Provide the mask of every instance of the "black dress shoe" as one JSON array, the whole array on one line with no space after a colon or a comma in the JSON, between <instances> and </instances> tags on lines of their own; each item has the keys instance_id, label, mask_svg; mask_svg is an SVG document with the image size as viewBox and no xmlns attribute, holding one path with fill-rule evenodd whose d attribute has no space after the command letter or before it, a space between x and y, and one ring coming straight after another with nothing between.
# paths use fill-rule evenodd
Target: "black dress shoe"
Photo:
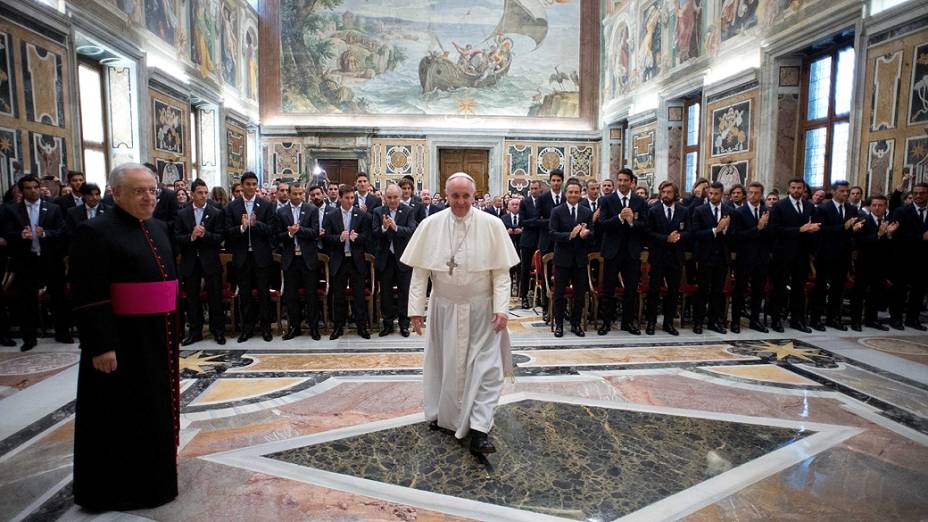
<instances>
[{"instance_id":1,"label":"black dress shoe","mask_svg":"<svg viewBox=\"0 0 928 522\"><path fill-rule=\"evenodd\" d=\"M610 332L611 328L611 323L607 322L604 322L597 332L598 335L602 336L606 335Z\"/></svg>"},{"instance_id":2,"label":"black dress shoe","mask_svg":"<svg viewBox=\"0 0 928 522\"><path fill-rule=\"evenodd\" d=\"M282 338L285 341L290 340L296 337L301 335L302 333L300 329L295 327L290 327Z\"/></svg>"},{"instance_id":3,"label":"black dress shoe","mask_svg":"<svg viewBox=\"0 0 928 522\"><path fill-rule=\"evenodd\" d=\"M556 325L554 331L554 336L558 338L563 337L564 333L564 330L562 325Z\"/></svg>"},{"instance_id":4,"label":"black dress shoe","mask_svg":"<svg viewBox=\"0 0 928 522\"><path fill-rule=\"evenodd\" d=\"M862 327L861 323L857 322L852 322L850 327L852 331L858 332L862 332Z\"/></svg>"},{"instance_id":5,"label":"black dress shoe","mask_svg":"<svg viewBox=\"0 0 928 522\"><path fill-rule=\"evenodd\" d=\"M927 327L920 322L918 321L907 321L904 326L908 327L913 328L919 331L924 331L928 330L928 327Z\"/></svg>"},{"instance_id":6,"label":"black dress shoe","mask_svg":"<svg viewBox=\"0 0 928 522\"><path fill-rule=\"evenodd\" d=\"M655 333L656 324L653 322L649 322L646 324L645 333L648 335L654 335Z\"/></svg>"},{"instance_id":7,"label":"black dress shoe","mask_svg":"<svg viewBox=\"0 0 928 522\"><path fill-rule=\"evenodd\" d=\"M628 323L630 324L623 324L621 329L633 335L641 335L641 332L639 328L633 324Z\"/></svg>"},{"instance_id":8,"label":"black dress shoe","mask_svg":"<svg viewBox=\"0 0 928 522\"><path fill-rule=\"evenodd\" d=\"M750 328L756 331L763 333L768 333L768 328L757 320L752 320L749 325Z\"/></svg>"},{"instance_id":9,"label":"black dress shoe","mask_svg":"<svg viewBox=\"0 0 928 522\"><path fill-rule=\"evenodd\" d=\"M526 309L526 310L531 308L529 300L526 296L521 299L521 305L522 309Z\"/></svg>"},{"instance_id":10,"label":"black dress shoe","mask_svg":"<svg viewBox=\"0 0 928 522\"><path fill-rule=\"evenodd\" d=\"M342 325L336 325L333 329L332 333L330 335L330 340L335 340L339 338L344 335L344 330Z\"/></svg>"},{"instance_id":11,"label":"black dress shoe","mask_svg":"<svg viewBox=\"0 0 928 522\"><path fill-rule=\"evenodd\" d=\"M694 324L692 330L694 334L702 334L703 332L703 327L702 325L697 323L698 324Z\"/></svg>"},{"instance_id":12,"label":"black dress shoe","mask_svg":"<svg viewBox=\"0 0 928 522\"><path fill-rule=\"evenodd\" d=\"M869 321L865 323L865 326L881 331L889 331L888 327L876 321ZM861 330L856 330L859 331Z\"/></svg>"},{"instance_id":13,"label":"black dress shoe","mask_svg":"<svg viewBox=\"0 0 928 522\"><path fill-rule=\"evenodd\" d=\"M711 323L706 327L710 330L719 334L727 334L726 330L721 324L717 323Z\"/></svg>"},{"instance_id":14,"label":"black dress shoe","mask_svg":"<svg viewBox=\"0 0 928 522\"><path fill-rule=\"evenodd\" d=\"M815 321L817 322L813 322L810 326L809 324L810 328L820 332L825 332L826 330L826 324L820 321ZM794 329L801 330L800 328L796 328ZM792 325L791 323L791 327L793 327Z\"/></svg>"},{"instance_id":15,"label":"black dress shoe","mask_svg":"<svg viewBox=\"0 0 928 522\"><path fill-rule=\"evenodd\" d=\"M215 335L214 338L215 342L220 345L225 345L226 343L226 339L224 335L222 334L218 334L220 335Z\"/></svg>"},{"instance_id":16,"label":"black dress shoe","mask_svg":"<svg viewBox=\"0 0 928 522\"><path fill-rule=\"evenodd\" d=\"M402 337L409 337L410 335L410 331L408 326L400 326L399 330Z\"/></svg>"},{"instance_id":17,"label":"black dress shoe","mask_svg":"<svg viewBox=\"0 0 928 522\"><path fill-rule=\"evenodd\" d=\"M56 342L66 344L73 344L74 342L74 338L70 335L56 335L54 339L55 339Z\"/></svg>"},{"instance_id":18,"label":"black dress shoe","mask_svg":"<svg viewBox=\"0 0 928 522\"><path fill-rule=\"evenodd\" d=\"M310 335L312 339L317 341L321 339L321 335L318 327L314 326L310 328Z\"/></svg>"},{"instance_id":19,"label":"black dress shoe","mask_svg":"<svg viewBox=\"0 0 928 522\"><path fill-rule=\"evenodd\" d=\"M780 321L774 321L771 325L771 329L776 332L779 333L784 333L785 329Z\"/></svg>"},{"instance_id":20,"label":"black dress shoe","mask_svg":"<svg viewBox=\"0 0 928 522\"><path fill-rule=\"evenodd\" d=\"M904 326L902 321L900 320L891 320L890 325L891 328L901 331L904 330Z\"/></svg>"},{"instance_id":21,"label":"black dress shoe","mask_svg":"<svg viewBox=\"0 0 928 522\"><path fill-rule=\"evenodd\" d=\"M267 327L262 329L262 339L266 342L270 342L273 340L273 336L270 327Z\"/></svg>"},{"instance_id":22,"label":"black dress shoe","mask_svg":"<svg viewBox=\"0 0 928 522\"><path fill-rule=\"evenodd\" d=\"M202 335L191 334L184 338L181 343L182 346L188 346L200 341L203 339Z\"/></svg>"},{"instance_id":23,"label":"black dress shoe","mask_svg":"<svg viewBox=\"0 0 928 522\"><path fill-rule=\"evenodd\" d=\"M384 325L380 331L379 332L378 336L380 337L384 337L389 335L394 332L394 328L392 324L388 325Z\"/></svg>"},{"instance_id":24,"label":"black dress shoe","mask_svg":"<svg viewBox=\"0 0 928 522\"><path fill-rule=\"evenodd\" d=\"M245 342L252 337L253 333L253 331L249 330L244 330L237 340L238 343L243 343Z\"/></svg>"},{"instance_id":25,"label":"black dress shoe","mask_svg":"<svg viewBox=\"0 0 928 522\"><path fill-rule=\"evenodd\" d=\"M545 312L543 314L543 320L545 323L549 323L550 319L549 313Z\"/></svg>"},{"instance_id":26,"label":"black dress shoe","mask_svg":"<svg viewBox=\"0 0 928 522\"><path fill-rule=\"evenodd\" d=\"M800 331L809 335L813 330L807 326L803 323L797 322L790 322L790 328ZM818 331L825 331L824 325L820 325L823 327Z\"/></svg>"},{"instance_id":27,"label":"black dress shoe","mask_svg":"<svg viewBox=\"0 0 928 522\"><path fill-rule=\"evenodd\" d=\"M679 335L679 331L671 324L665 324L662 326L662 330L667 333L674 336L678 336Z\"/></svg>"},{"instance_id":28,"label":"black dress shoe","mask_svg":"<svg viewBox=\"0 0 928 522\"><path fill-rule=\"evenodd\" d=\"M471 430L470 452L474 454L482 454L484 455L496 452L496 448L490 442L487 434L476 430Z\"/></svg>"},{"instance_id":29,"label":"black dress shoe","mask_svg":"<svg viewBox=\"0 0 928 522\"><path fill-rule=\"evenodd\" d=\"M740 321L738 322L732 322L731 325L730 330L732 333L739 334L741 333Z\"/></svg>"},{"instance_id":30,"label":"black dress shoe","mask_svg":"<svg viewBox=\"0 0 928 522\"><path fill-rule=\"evenodd\" d=\"M9 347L15 347L17 344L12 338L8 337L4 337L0 338L0 346Z\"/></svg>"},{"instance_id":31,"label":"black dress shoe","mask_svg":"<svg viewBox=\"0 0 928 522\"><path fill-rule=\"evenodd\" d=\"M580 325L572 325L571 330L572 333L579 337L585 337L585 332Z\"/></svg>"},{"instance_id":32,"label":"black dress shoe","mask_svg":"<svg viewBox=\"0 0 928 522\"><path fill-rule=\"evenodd\" d=\"M833 329L841 331L846 331L848 330L847 326L843 325L840 321L826 321L826 326Z\"/></svg>"},{"instance_id":33,"label":"black dress shoe","mask_svg":"<svg viewBox=\"0 0 928 522\"><path fill-rule=\"evenodd\" d=\"M31 340L27 341L24 341L23 345L19 348L21 352L25 352L31 350L37 346L37 341L35 340Z\"/></svg>"},{"instance_id":34,"label":"black dress shoe","mask_svg":"<svg viewBox=\"0 0 928 522\"><path fill-rule=\"evenodd\" d=\"M357 330L358 335L363 338L366 339L370 339L371 337L366 327L362 326L359 326Z\"/></svg>"}]
</instances>

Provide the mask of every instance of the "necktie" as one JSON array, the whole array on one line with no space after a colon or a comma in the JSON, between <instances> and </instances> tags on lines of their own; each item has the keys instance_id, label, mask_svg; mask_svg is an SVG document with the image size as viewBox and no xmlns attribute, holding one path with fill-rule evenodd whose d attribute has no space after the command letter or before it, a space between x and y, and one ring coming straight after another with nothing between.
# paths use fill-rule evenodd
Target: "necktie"
<instances>
[{"instance_id":1,"label":"necktie","mask_svg":"<svg viewBox=\"0 0 928 522\"><path fill-rule=\"evenodd\" d=\"M594 213L596 210L597 202L594 200L592 201L591 202L591 209Z\"/></svg>"},{"instance_id":2,"label":"necktie","mask_svg":"<svg viewBox=\"0 0 928 522\"><path fill-rule=\"evenodd\" d=\"M36 231L39 219L39 204L34 205L27 205L32 233L33 235L31 245L31 251L34 253L39 254L41 249L38 235Z\"/></svg>"},{"instance_id":3,"label":"necktie","mask_svg":"<svg viewBox=\"0 0 928 522\"><path fill-rule=\"evenodd\" d=\"M247 201L246 199L245 203L246 211L250 219L250 217L253 212L254 201Z\"/></svg>"},{"instance_id":4,"label":"necktie","mask_svg":"<svg viewBox=\"0 0 928 522\"><path fill-rule=\"evenodd\" d=\"M351 212L346 212L342 210L344 230L349 232L350 235L351 225ZM344 252L348 255L350 255L350 239L345 241L344 248Z\"/></svg>"},{"instance_id":5,"label":"necktie","mask_svg":"<svg viewBox=\"0 0 928 522\"><path fill-rule=\"evenodd\" d=\"M672 209L671 207L667 207L667 218L668 222L671 222L672 220Z\"/></svg>"},{"instance_id":6,"label":"necktie","mask_svg":"<svg viewBox=\"0 0 928 522\"><path fill-rule=\"evenodd\" d=\"M879 217L877 217L877 224L878 230L881 226L882 219Z\"/></svg>"},{"instance_id":7,"label":"necktie","mask_svg":"<svg viewBox=\"0 0 928 522\"><path fill-rule=\"evenodd\" d=\"M571 213L572 221L575 225L577 221L576 214L576 207L571 207Z\"/></svg>"},{"instance_id":8,"label":"necktie","mask_svg":"<svg viewBox=\"0 0 928 522\"><path fill-rule=\"evenodd\" d=\"M714 207L714 217L717 224L719 221L719 207Z\"/></svg>"},{"instance_id":9,"label":"necktie","mask_svg":"<svg viewBox=\"0 0 928 522\"><path fill-rule=\"evenodd\" d=\"M796 203L796 207L797 211L801 216L802 214L802 208L801 201L797 201Z\"/></svg>"},{"instance_id":10,"label":"necktie","mask_svg":"<svg viewBox=\"0 0 928 522\"><path fill-rule=\"evenodd\" d=\"M559 205L559 195L556 195L555 198L555 206Z\"/></svg>"},{"instance_id":11,"label":"necktie","mask_svg":"<svg viewBox=\"0 0 928 522\"><path fill-rule=\"evenodd\" d=\"M759 221L759 207L755 207L754 209L754 213L755 221Z\"/></svg>"},{"instance_id":12,"label":"necktie","mask_svg":"<svg viewBox=\"0 0 928 522\"><path fill-rule=\"evenodd\" d=\"M622 201L622 208L627 207L627 197L623 196Z\"/></svg>"},{"instance_id":13,"label":"necktie","mask_svg":"<svg viewBox=\"0 0 928 522\"><path fill-rule=\"evenodd\" d=\"M839 213L842 221L844 220L845 212L844 214L844 209L843 205L838 207L839 209Z\"/></svg>"},{"instance_id":14,"label":"necktie","mask_svg":"<svg viewBox=\"0 0 928 522\"><path fill-rule=\"evenodd\" d=\"M200 225L202 220L203 209L199 208L195 208L195 223L196 225Z\"/></svg>"},{"instance_id":15,"label":"necktie","mask_svg":"<svg viewBox=\"0 0 928 522\"><path fill-rule=\"evenodd\" d=\"M519 215L515 214L513 216L512 222L513 220L513 227L516 228L518 227L518 216Z\"/></svg>"},{"instance_id":16,"label":"necktie","mask_svg":"<svg viewBox=\"0 0 928 522\"><path fill-rule=\"evenodd\" d=\"M927 207L923 208L921 208L919 209L920 219L923 223L925 222L926 210Z\"/></svg>"},{"instance_id":17,"label":"necktie","mask_svg":"<svg viewBox=\"0 0 928 522\"><path fill-rule=\"evenodd\" d=\"M395 253L393 242L391 239L389 249L391 253ZM391 219L395 220L396 212L397 211L390 211L390 215Z\"/></svg>"}]
</instances>

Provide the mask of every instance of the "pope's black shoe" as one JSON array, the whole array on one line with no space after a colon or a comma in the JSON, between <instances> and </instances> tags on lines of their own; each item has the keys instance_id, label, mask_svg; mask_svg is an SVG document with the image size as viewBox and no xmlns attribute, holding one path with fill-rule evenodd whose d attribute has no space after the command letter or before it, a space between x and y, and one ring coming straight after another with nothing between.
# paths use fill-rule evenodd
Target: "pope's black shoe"
<instances>
[{"instance_id":1,"label":"pope's black shoe","mask_svg":"<svg viewBox=\"0 0 928 522\"><path fill-rule=\"evenodd\" d=\"M490 442L487 434L477 430L472 430L469 432L471 433L470 448L471 453L476 454L488 454L496 452L496 448Z\"/></svg>"}]
</instances>

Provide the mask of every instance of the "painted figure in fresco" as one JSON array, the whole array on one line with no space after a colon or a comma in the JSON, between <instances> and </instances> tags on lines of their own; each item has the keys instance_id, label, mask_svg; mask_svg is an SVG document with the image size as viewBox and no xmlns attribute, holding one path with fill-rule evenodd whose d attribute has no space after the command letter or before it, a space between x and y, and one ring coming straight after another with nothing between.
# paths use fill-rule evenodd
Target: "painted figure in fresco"
<instances>
[{"instance_id":1,"label":"painted figure in fresco","mask_svg":"<svg viewBox=\"0 0 928 522\"><path fill-rule=\"evenodd\" d=\"M193 62L198 64L201 76L206 77L211 75L217 70L214 62L215 52L215 44L217 40L218 32L215 16L216 11L214 0L192 0L194 7L193 36Z\"/></svg>"},{"instance_id":2,"label":"painted figure in fresco","mask_svg":"<svg viewBox=\"0 0 928 522\"><path fill-rule=\"evenodd\" d=\"M158 114L159 122L157 130L157 144L159 149L167 151L179 152L180 135L179 130L181 125L180 118L181 112L165 106L160 109Z\"/></svg>"},{"instance_id":3,"label":"painted figure in fresco","mask_svg":"<svg viewBox=\"0 0 928 522\"><path fill-rule=\"evenodd\" d=\"M743 126L744 111L731 107L719 118L718 127L718 132L716 136L714 145L717 153L733 152L743 150L743 145L747 139Z\"/></svg>"},{"instance_id":4,"label":"painted figure in fresco","mask_svg":"<svg viewBox=\"0 0 928 522\"><path fill-rule=\"evenodd\" d=\"M618 94L624 94L626 90L628 82L630 69L629 30L627 24L623 24L618 31L618 48L617 59L615 65L615 75Z\"/></svg>"},{"instance_id":5,"label":"painted figure in fresco","mask_svg":"<svg viewBox=\"0 0 928 522\"><path fill-rule=\"evenodd\" d=\"M720 182L724 187L725 192L729 192L734 185L742 183L741 175L737 167L731 164L728 164L721 167L718 173L718 177L716 181Z\"/></svg>"},{"instance_id":6,"label":"painted figure in fresco","mask_svg":"<svg viewBox=\"0 0 928 522\"><path fill-rule=\"evenodd\" d=\"M222 20L223 25L222 34L222 55L223 77L227 83L235 84L236 80L237 40L236 42L235 14L231 8L223 7Z\"/></svg>"},{"instance_id":7,"label":"painted figure in fresco","mask_svg":"<svg viewBox=\"0 0 928 522\"><path fill-rule=\"evenodd\" d=\"M176 5L175 0L147 0L146 5L146 22L148 29L157 34L164 40L173 43L174 41L177 22Z\"/></svg>"},{"instance_id":8,"label":"painted figure in fresco","mask_svg":"<svg viewBox=\"0 0 928 522\"><path fill-rule=\"evenodd\" d=\"M657 4L653 4L646 9L642 18L644 22L643 26L644 32L641 43L641 52L640 50L642 73L642 81L647 81L659 74L661 49L661 36L660 11Z\"/></svg>"},{"instance_id":9,"label":"painted figure in fresco","mask_svg":"<svg viewBox=\"0 0 928 522\"><path fill-rule=\"evenodd\" d=\"M36 135L35 151L37 158L38 171L37 176L44 176L49 175L56 176L60 175L62 160L62 152L59 140L52 136L42 135Z\"/></svg>"},{"instance_id":10,"label":"painted figure in fresco","mask_svg":"<svg viewBox=\"0 0 928 522\"><path fill-rule=\"evenodd\" d=\"M698 4L696 0L679 0L677 11L677 21L674 44L677 54L677 63L682 63L694 57L698 54L698 27L699 15L703 6Z\"/></svg>"},{"instance_id":11,"label":"painted figure in fresco","mask_svg":"<svg viewBox=\"0 0 928 522\"><path fill-rule=\"evenodd\" d=\"M246 48L245 53L247 76L246 94L249 99L257 100L258 72L257 40L253 30L247 30L245 40Z\"/></svg>"}]
</instances>

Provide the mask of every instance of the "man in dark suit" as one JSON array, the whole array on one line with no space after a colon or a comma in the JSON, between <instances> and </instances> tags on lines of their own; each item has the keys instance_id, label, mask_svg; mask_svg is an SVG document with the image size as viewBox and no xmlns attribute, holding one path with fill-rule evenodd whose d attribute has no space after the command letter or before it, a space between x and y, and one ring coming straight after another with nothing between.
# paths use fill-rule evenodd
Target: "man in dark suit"
<instances>
[{"instance_id":1,"label":"man in dark suit","mask_svg":"<svg viewBox=\"0 0 928 522\"><path fill-rule=\"evenodd\" d=\"M101 192L99 187L93 183L83 183L80 189L82 204L78 206L71 207L67 212L65 218L68 238L73 237L78 226L83 222L101 215L107 211L107 207L101 202Z\"/></svg>"},{"instance_id":2,"label":"man in dark suit","mask_svg":"<svg viewBox=\"0 0 928 522\"><path fill-rule=\"evenodd\" d=\"M771 208L768 226L774 241L771 275L773 286L773 294L769 309L772 320L771 328L778 333L783 333L782 314L787 288L790 287L790 304L791 310L790 327L805 333L812 333L806 324L805 315L805 286L809 271L809 259L813 238L817 237L821 224L812 222L815 207L810 201L802 199L805 192L805 181L801 178L794 178L789 181L787 197L780 200Z\"/></svg>"},{"instance_id":3,"label":"man in dark suit","mask_svg":"<svg viewBox=\"0 0 928 522\"><path fill-rule=\"evenodd\" d=\"M385 204L375 209L372 218L372 230L375 243L375 263L381 284L380 295L381 313L383 320L383 327L379 333L380 338L386 336L394 331L393 321L397 318L401 336L409 337L408 297L412 268L399 261L417 225L414 209L400 202L401 190L395 185L391 185L386 188L384 195ZM395 286L398 293L392 292Z\"/></svg>"},{"instance_id":4,"label":"man in dark suit","mask_svg":"<svg viewBox=\"0 0 928 522\"><path fill-rule=\"evenodd\" d=\"M697 178L694 182L690 195L683 199L683 205L688 208L705 204L707 202L706 193L709 183L709 181L705 178Z\"/></svg>"},{"instance_id":5,"label":"man in dark suit","mask_svg":"<svg viewBox=\"0 0 928 522\"><path fill-rule=\"evenodd\" d=\"M703 321L707 318L707 328L721 334L725 334L724 284L729 271L730 253L728 246L728 231L731 220L729 208L721 203L724 187L721 182L712 182L707 190L708 204L692 207L691 229L694 255L697 265L697 273L698 291L693 310L693 332L700 335L703 330ZM708 301L708 315L706 311Z\"/></svg>"},{"instance_id":6,"label":"man in dark suit","mask_svg":"<svg viewBox=\"0 0 928 522\"><path fill-rule=\"evenodd\" d=\"M277 210L276 230L277 242L280 246L281 258L281 266L284 273L284 293L283 298L286 305L289 327L282 340L289 340L301 335L301 326L303 318L303 307L300 302L299 291L302 287L308 311L308 321L311 337L315 340L321 340L318 324L319 309L316 291L320 280L317 242L320 236L319 213L316 207L303 201L304 189L302 185L295 183L289 186L289 201L286 207Z\"/></svg>"},{"instance_id":7,"label":"man in dark suit","mask_svg":"<svg viewBox=\"0 0 928 522\"><path fill-rule=\"evenodd\" d=\"M644 241L647 237L647 205L645 200L633 194L632 189L636 178L630 169L624 168L618 172L616 179L616 191L603 199L596 227L603 227L603 235L601 253L604 259L602 274L603 294L600 307L600 314L604 319L597 335L606 335L611 329L616 310L615 293L620 273L624 282L623 309L621 328L634 335L640 335L640 329L636 323L638 295L638 287L640 276L640 257Z\"/></svg>"},{"instance_id":8,"label":"man in dark suit","mask_svg":"<svg viewBox=\"0 0 928 522\"><path fill-rule=\"evenodd\" d=\"M549 237L549 220L554 208L566 201L562 190L562 186L564 179L563 170L556 168L549 173L550 190L544 193L538 200L539 212L539 222L542 226L539 229L539 238L538 249L543 255L553 251L553 245Z\"/></svg>"},{"instance_id":9,"label":"man in dark suit","mask_svg":"<svg viewBox=\"0 0 928 522\"><path fill-rule=\"evenodd\" d=\"M485 212L489 213L501 219L506 214L506 210L503 206L503 198L499 196L494 197L492 202L489 206L485 208Z\"/></svg>"},{"instance_id":10,"label":"man in dark suit","mask_svg":"<svg viewBox=\"0 0 928 522\"><path fill-rule=\"evenodd\" d=\"M238 278L238 294L243 326L238 342L246 342L254 333L255 323L260 319L262 338L267 342L272 341L271 326L271 301L269 292L274 243L274 204L257 196L258 178L253 172L245 172L241 178L243 192L241 197L234 200L227 205L224 211L224 224L226 228L226 249L233 253L232 263ZM257 302L251 297L254 290L257 296Z\"/></svg>"},{"instance_id":11,"label":"man in dark suit","mask_svg":"<svg viewBox=\"0 0 928 522\"><path fill-rule=\"evenodd\" d=\"M356 179L356 192L354 200L354 206L358 207L363 211L369 213L382 204L381 200L373 192L368 175L364 172L358 172ZM342 198L339 194L339 200Z\"/></svg>"},{"instance_id":12,"label":"man in dark suit","mask_svg":"<svg viewBox=\"0 0 928 522\"><path fill-rule=\"evenodd\" d=\"M519 210L522 198L514 197L509 200L507 213L502 216L502 220L511 239L516 252L520 253L519 244L523 231L522 225L519 221ZM510 269L510 278L518 280L522 263L531 263L531 258L522 260L520 256L520 263Z\"/></svg>"},{"instance_id":13,"label":"man in dark suit","mask_svg":"<svg viewBox=\"0 0 928 522\"><path fill-rule=\"evenodd\" d=\"M224 217L222 211L208 204L209 188L203 180L197 179L191 185L192 195L190 204L179 211L176 226L176 241L179 247L180 263L178 272L181 277L184 290L187 296L189 332L180 344L187 346L202 340L203 316L203 304L201 300L201 281L205 281L206 296L209 318L209 328L217 344L225 345L225 322L222 304L222 268L219 254L223 243L225 230Z\"/></svg>"},{"instance_id":14,"label":"man in dark suit","mask_svg":"<svg viewBox=\"0 0 928 522\"><path fill-rule=\"evenodd\" d=\"M589 251L594 252L599 252L601 245L603 233L602 228L597 226L599 216L596 212L602 205L603 198L600 194L600 183L595 180L587 181L586 196L580 199L580 204L590 209L594 213L593 232L593 237L589 244Z\"/></svg>"},{"instance_id":15,"label":"man in dark suit","mask_svg":"<svg viewBox=\"0 0 928 522\"><path fill-rule=\"evenodd\" d=\"M570 282L573 286L573 296L571 321L571 332L580 337L586 336L582 326L582 314L586 300L587 284L587 244L592 238L592 221L593 211L580 205L581 185L577 180L571 179L566 185L566 203L555 207L550 217L549 226L550 236L554 245L554 309L555 337L563 337L563 325L566 308L565 290Z\"/></svg>"},{"instance_id":16,"label":"man in dark suit","mask_svg":"<svg viewBox=\"0 0 928 522\"><path fill-rule=\"evenodd\" d=\"M678 201L678 189L674 183L669 181L662 184L660 190L661 204L655 205L648 210L649 254L650 274L646 306L646 334L651 335L655 334L658 303L663 287L667 289L663 302L663 319L662 330L675 336L680 334L673 324L677 309L684 261L684 247L689 231L686 226L689 221L687 209Z\"/></svg>"},{"instance_id":17,"label":"man in dark suit","mask_svg":"<svg viewBox=\"0 0 928 522\"><path fill-rule=\"evenodd\" d=\"M71 189L71 193L60 196L53 202L61 208L62 212L66 214L70 209L83 204L80 190L85 181L85 177L83 173L79 171L67 171L67 180L68 184Z\"/></svg>"},{"instance_id":18,"label":"man in dark suit","mask_svg":"<svg viewBox=\"0 0 928 522\"><path fill-rule=\"evenodd\" d=\"M38 290L47 285L55 315L56 341L68 343L73 342L69 332L69 324L63 320L65 307L63 257L59 242L65 232L65 224L60 207L40 199L39 181L35 176L27 175L18 180L17 185L23 197L20 203L10 204L7 208L4 231L10 254L10 269L14 274L13 283L18 299L15 307L19 313L19 322L23 340L21 351L28 351L37 346Z\"/></svg>"},{"instance_id":19,"label":"man in dark suit","mask_svg":"<svg viewBox=\"0 0 928 522\"><path fill-rule=\"evenodd\" d=\"M358 333L362 338L369 339L367 310L364 291L365 285L365 278L368 268L365 256L365 250L371 228L371 216L354 205L355 193L350 187L343 185L339 187L339 207L327 214L323 226L325 230L325 239L330 259L329 263L332 282L335 325L329 340L336 340L344 334L344 325L347 319L347 304L345 293L349 280L352 290L353 310Z\"/></svg>"},{"instance_id":20,"label":"man in dark suit","mask_svg":"<svg viewBox=\"0 0 928 522\"><path fill-rule=\"evenodd\" d=\"M915 185L912 189L913 204L906 205L897 210L892 217L899 225L894 237L896 257L899 268L893 270L891 279L893 283L893 297L890 307L891 325L894 329L901 330L906 326L922 331L926 330L919 317L928 281L925 272L924 264L928 256L928 183L922 182ZM903 311L905 311L905 319L903 324Z\"/></svg>"},{"instance_id":21,"label":"man in dark suit","mask_svg":"<svg viewBox=\"0 0 928 522\"><path fill-rule=\"evenodd\" d=\"M520 202L518 222L523 231L519 240L518 250L521 261L519 284L519 293L523 309L530 309L528 295L532 259L539 244L540 231L542 223L539 205L540 201L540 181L532 180L529 186L529 194Z\"/></svg>"},{"instance_id":22,"label":"man in dark suit","mask_svg":"<svg viewBox=\"0 0 928 522\"><path fill-rule=\"evenodd\" d=\"M429 190L423 189L420 196L423 204L419 206L419 211L416 217L417 223L420 223L426 218L444 209L445 207L436 201L434 201Z\"/></svg>"},{"instance_id":23,"label":"man in dark suit","mask_svg":"<svg viewBox=\"0 0 928 522\"><path fill-rule=\"evenodd\" d=\"M772 239L768 225L770 215L763 201L764 186L756 181L747 187L747 202L732 213L731 235L733 243L737 245L737 256L735 262L735 282L732 298L732 309L731 332L740 333L741 321L748 285L751 289L750 328L763 333L769 332L760 317L762 301L765 295L770 259L770 246Z\"/></svg>"},{"instance_id":24,"label":"man in dark suit","mask_svg":"<svg viewBox=\"0 0 928 522\"><path fill-rule=\"evenodd\" d=\"M835 181L831 188L832 199L823 203L817 208L813 221L821 225L817 240L817 250L815 256L816 277L810 310L810 327L819 331L826 331L826 326L842 331L848 330L841 322L841 306L844 295L844 288L848 273L851 267L851 257L854 246L852 237L863 225L864 220L860 218L856 207L847 202L850 189L848 181ZM824 312L826 319L824 324L821 319Z\"/></svg>"},{"instance_id":25,"label":"man in dark suit","mask_svg":"<svg viewBox=\"0 0 928 522\"><path fill-rule=\"evenodd\" d=\"M863 220L854 238L857 248L854 285L851 291L850 304L851 329L858 332L862 331L862 325L882 331L888 331L889 328L878 322L878 309L884 305L887 294L886 287L888 273L887 260L891 255L893 237L899 228L899 224L888 219L888 199L882 195L876 195L871 198L869 206L870 212Z\"/></svg>"}]
</instances>

